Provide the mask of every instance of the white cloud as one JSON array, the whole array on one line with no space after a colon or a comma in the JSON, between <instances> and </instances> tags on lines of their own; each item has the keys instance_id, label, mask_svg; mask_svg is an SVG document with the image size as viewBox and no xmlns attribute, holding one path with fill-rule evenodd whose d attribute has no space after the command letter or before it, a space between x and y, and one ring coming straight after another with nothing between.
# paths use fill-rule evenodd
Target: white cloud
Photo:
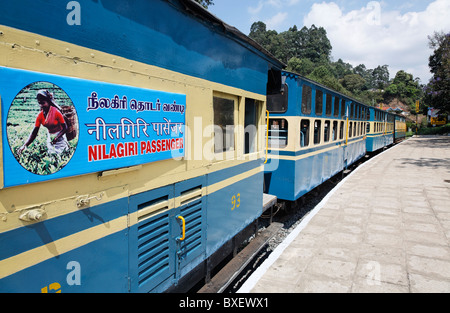
<instances>
[{"instance_id":1,"label":"white cloud","mask_svg":"<svg viewBox=\"0 0 450 313\"><path fill-rule=\"evenodd\" d=\"M359 64L364 64L369 68L373 68L379 65L389 64L391 77L395 76L396 72L401 69L405 70L420 78L426 84L431 75L428 69L428 58L432 52L428 47L428 35L432 35L434 31L450 31L450 20L447 15L450 10L450 0L436 0L429 5L424 12L410 12L403 14L397 11L384 11L380 2L372 1L365 7L345 13L341 9L335 2L324 2L314 4L304 20L304 25L308 27L313 24L324 27L333 47L332 53L335 59L341 58L355 66Z\"/></svg>"},{"instance_id":2,"label":"white cloud","mask_svg":"<svg viewBox=\"0 0 450 313\"><path fill-rule=\"evenodd\" d=\"M260 0L257 5L258 6L252 7L252 6L247 8L248 13L251 15L250 19L255 21L260 20L264 21L268 29L273 29L285 22L288 17L288 13L279 11L287 8L298 4L301 0ZM259 16L263 13L265 13L263 9L266 7L266 12L271 12L270 17L264 16L266 17Z\"/></svg>"},{"instance_id":3,"label":"white cloud","mask_svg":"<svg viewBox=\"0 0 450 313\"><path fill-rule=\"evenodd\" d=\"M248 11L252 16L256 15L260 13L264 5L264 4L261 0L256 7L248 7Z\"/></svg>"},{"instance_id":4,"label":"white cloud","mask_svg":"<svg viewBox=\"0 0 450 313\"><path fill-rule=\"evenodd\" d=\"M267 27L267 29L273 29L277 28L277 26L281 24L287 19L288 15L289 14L285 12L281 12L277 14L269 19L264 21Z\"/></svg>"}]
</instances>

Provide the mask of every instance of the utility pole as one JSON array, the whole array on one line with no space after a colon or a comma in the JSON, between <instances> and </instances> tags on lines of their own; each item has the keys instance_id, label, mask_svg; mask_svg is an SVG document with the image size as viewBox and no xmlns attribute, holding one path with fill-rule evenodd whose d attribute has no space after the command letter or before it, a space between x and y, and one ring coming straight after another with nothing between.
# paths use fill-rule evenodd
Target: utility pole
<instances>
[{"instance_id":1,"label":"utility pole","mask_svg":"<svg viewBox=\"0 0 450 313\"><path fill-rule=\"evenodd\" d=\"M416 100L416 136L418 132L418 115L420 108L420 101L418 100Z\"/></svg>"}]
</instances>

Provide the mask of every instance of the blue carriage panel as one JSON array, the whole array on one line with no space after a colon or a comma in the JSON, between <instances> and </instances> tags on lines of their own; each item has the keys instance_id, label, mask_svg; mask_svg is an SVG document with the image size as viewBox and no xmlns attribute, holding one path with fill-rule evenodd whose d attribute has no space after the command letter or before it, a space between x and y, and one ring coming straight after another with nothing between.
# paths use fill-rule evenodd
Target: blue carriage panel
<instances>
[{"instance_id":1,"label":"blue carriage panel","mask_svg":"<svg viewBox=\"0 0 450 313\"><path fill-rule=\"evenodd\" d=\"M271 158L266 166L266 169L274 168L274 171L266 171L264 174L264 182L265 192L269 194L276 195L279 199L295 201L295 193L294 189L296 184L295 175L294 177L295 169L295 161ZM276 166L271 166L273 162ZM303 176L307 173L302 173Z\"/></svg>"},{"instance_id":2,"label":"blue carriage panel","mask_svg":"<svg viewBox=\"0 0 450 313\"><path fill-rule=\"evenodd\" d=\"M69 214L2 234L2 252L7 251L12 261L15 257L23 259L17 263L30 263L24 269L6 276L0 280L0 292L28 292L32 293L41 292L49 293L54 292L73 293L88 292L128 292L128 261L126 257L128 253L128 231L126 225L126 213L129 199L125 198ZM18 243L28 241L28 244ZM86 240L85 244L79 243Z\"/></svg>"},{"instance_id":3,"label":"blue carriage panel","mask_svg":"<svg viewBox=\"0 0 450 313\"><path fill-rule=\"evenodd\" d=\"M207 258L215 252L215 251L258 218L262 214L263 194L263 172L258 170L260 162L251 162L257 165L254 169L255 173L245 178L238 178L230 174L226 175L227 170L212 173L207 175L208 184L208 188L214 188L214 182L221 184L226 183L227 185L211 193L208 193L207 200L207 205L208 209L207 216L207 225L208 229L207 244ZM240 165L235 168L243 168L249 165ZM217 177L222 177L219 181Z\"/></svg>"},{"instance_id":4,"label":"blue carriage panel","mask_svg":"<svg viewBox=\"0 0 450 313\"><path fill-rule=\"evenodd\" d=\"M53 3L43 0L37 0L24 5L22 1L10 1L3 4L0 24L31 32L136 61L168 69L173 71L262 94L266 92L268 62L280 68L284 65L256 47L252 41L246 40L244 35L207 12L192 1L136 0L130 5L121 0L98 1L78 0L81 9L82 19L80 25L70 26L65 18L71 12L66 9L67 2ZM36 12L47 12L48 23L43 23ZM220 28L216 24L224 26Z\"/></svg>"}]
</instances>

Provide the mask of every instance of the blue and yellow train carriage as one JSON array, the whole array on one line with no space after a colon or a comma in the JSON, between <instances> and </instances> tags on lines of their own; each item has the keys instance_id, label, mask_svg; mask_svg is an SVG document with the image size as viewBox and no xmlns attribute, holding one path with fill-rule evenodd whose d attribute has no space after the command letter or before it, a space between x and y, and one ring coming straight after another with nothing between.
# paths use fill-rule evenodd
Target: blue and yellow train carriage
<instances>
[{"instance_id":1,"label":"blue and yellow train carriage","mask_svg":"<svg viewBox=\"0 0 450 313\"><path fill-rule=\"evenodd\" d=\"M214 265L204 263L230 239L260 216L262 209L265 104L268 73L278 73L282 65L239 31L223 23L191 0L137 0L132 3L120 0L55 2L39 1L10 1L3 4L0 20L0 56L1 137L0 146L0 292L161 292L179 286L194 269L203 269ZM44 114L44 121L35 117Z\"/></svg>"},{"instance_id":2,"label":"blue and yellow train carriage","mask_svg":"<svg viewBox=\"0 0 450 313\"><path fill-rule=\"evenodd\" d=\"M370 107L369 111L370 115L369 120L367 126L367 152L374 152L378 150L393 144L394 140L394 127L395 115L390 113L374 107Z\"/></svg>"},{"instance_id":3,"label":"blue and yellow train carriage","mask_svg":"<svg viewBox=\"0 0 450 313\"><path fill-rule=\"evenodd\" d=\"M365 155L366 118L368 110L366 106L348 97L322 85L293 73L282 71L282 84L268 91L268 110L270 114L268 126L270 152L269 160L265 168L265 184L266 192L275 195L280 199L294 201L356 161Z\"/></svg>"},{"instance_id":4,"label":"blue and yellow train carriage","mask_svg":"<svg viewBox=\"0 0 450 313\"><path fill-rule=\"evenodd\" d=\"M395 128L394 137L394 142L397 143L405 139L406 137L407 126L406 123L406 119L405 117L401 115L395 114L395 121L394 130Z\"/></svg>"}]
</instances>

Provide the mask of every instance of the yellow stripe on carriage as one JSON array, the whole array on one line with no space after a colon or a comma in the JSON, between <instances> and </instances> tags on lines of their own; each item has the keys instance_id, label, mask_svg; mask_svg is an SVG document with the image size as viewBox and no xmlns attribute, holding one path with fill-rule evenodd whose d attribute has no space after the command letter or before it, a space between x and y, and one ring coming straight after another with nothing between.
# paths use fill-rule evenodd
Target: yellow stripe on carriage
<instances>
[{"instance_id":1,"label":"yellow stripe on carriage","mask_svg":"<svg viewBox=\"0 0 450 313\"><path fill-rule=\"evenodd\" d=\"M327 148L315 151L309 153L301 154L297 156L292 156L273 154L269 154L269 158L272 159L288 160L292 161L296 161L310 157L316 155L334 150L340 148L344 145L345 145L345 141L342 141L341 144L337 145ZM365 136L357 140L352 141L350 144L352 144L365 140L364 138Z\"/></svg>"},{"instance_id":2,"label":"yellow stripe on carriage","mask_svg":"<svg viewBox=\"0 0 450 313\"><path fill-rule=\"evenodd\" d=\"M123 230L127 228L127 216L124 216L108 222L85 230L74 234L49 243L43 246L38 247L0 261L0 279L13 274L34 265L65 253L95 241Z\"/></svg>"},{"instance_id":3,"label":"yellow stripe on carriage","mask_svg":"<svg viewBox=\"0 0 450 313\"><path fill-rule=\"evenodd\" d=\"M16 255L0 261L0 279L18 272L27 268L63 254L70 251L81 247L90 243L126 229L138 223L139 211L105 223L82 231ZM205 188L199 189L199 195L204 196L206 193L211 194L235 183L258 174L264 170L263 165L219 182ZM178 197L169 199L170 204L168 209L172 209L177 204L184 200L182 195Z\"/></svg>"}]
</instances>

